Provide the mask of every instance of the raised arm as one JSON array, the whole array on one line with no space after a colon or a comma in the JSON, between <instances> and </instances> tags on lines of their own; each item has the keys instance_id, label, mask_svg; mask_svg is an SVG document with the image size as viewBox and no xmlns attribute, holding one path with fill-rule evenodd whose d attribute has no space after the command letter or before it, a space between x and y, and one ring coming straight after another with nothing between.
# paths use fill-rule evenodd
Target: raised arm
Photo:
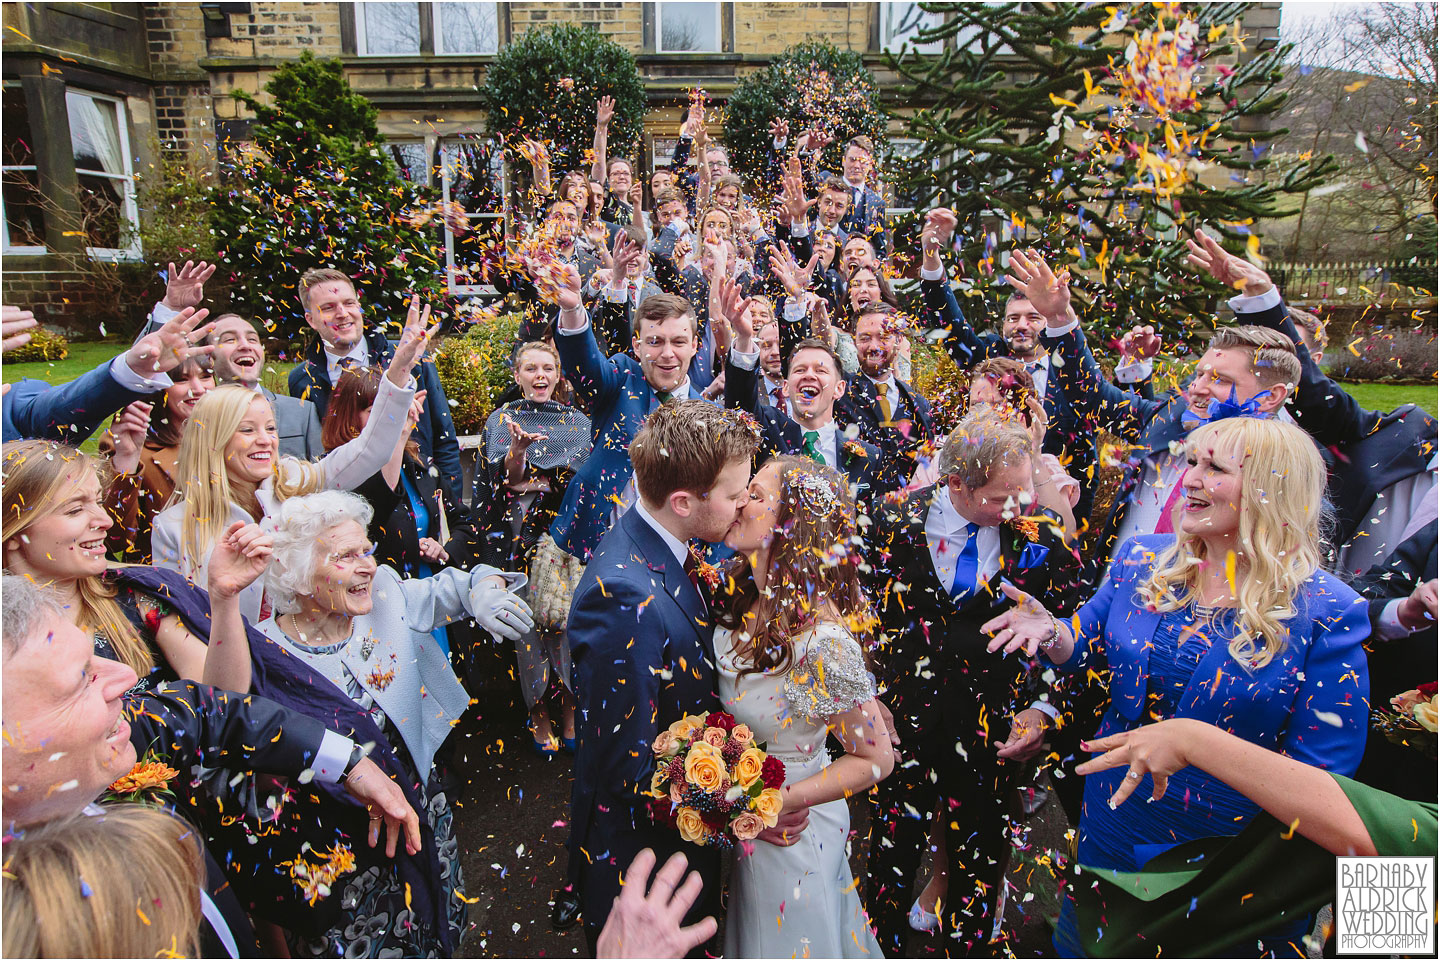
<instances>
[{"instance_id":1,"label":"raised arm","mask_svg":"<svg viewBox=\"0 0 1440 961\"><path fill-rule=\"evenodd\" d=\"M614 113L614 98L607 95L598 100L596 110L596 122L593 143L594 158L590 172L590 179L601 184L606 183L606 168L608 141L608 127Z\"/></svg>"},{"instance_id":2,"label":"raised arm","mask_svg":"<svg viewBox=\"0 0 1440 961\"><path fill-rule=\"evenodd\" d=\"M1193 239L1187 240L1189 263L1222 283L1241 290L1241 295L1229 301L1239 323L1262 326L1283 332L1295 343L1302 368L1301 381L1296 387L1290 409L1297 423L1323 446L1341 446L1369 435L1382 415L1364 408L1337 383L1325 375L1306 348L1268 273L1262 268L1224 250L1216 240L1198 229Z\"/></svg>"},{"instance_id":3,"label":"raised arm","mask_svg":"<svg viewBox=\"0 0 1440 961\"><path fill-rule=\"evenodd\" d=\"M427 304L422 311L417 296L412 298L404 330L380 385L370 414L360 435L331 451L316 465L321 472L323 485L329 489L352 490L384 467L401 436L408 431L410 406L415 394L411 370L422 358L439 326L429 327L430 308ZM281 460L282 469L299 466L293 459ZM437 450L440 437L436 435Z\"/></svg>"},{"instance_id":4,"label":"raised arm","mask_svg":"<svg viewBox=\"0 0 1440 961\"><path fill-rule=\"evenodd\" d=\"M1052 375L1066 387L1065 397L1072 398L1081 412L1094 417L1114 432L1130 440L1137 440L1151 417L1164 406L1164 402L1147 400L1117 387L1106 378L1091 352L1070 299L1068 269L1056 275L1035 252L1013 251L1006 280L1048 320L1042 342L1052 351L1059 349L1064 363L1052 367Z\"/></svg>"},{"instance_id":5,"label":"raised arm","mask_svg":"<svg viewBox=\"0 0 1440 961\"><path fill-rule=\"evenodd\" d=\"M921 288L928 326L948 330L943 345L959 368L967 369L980 359L986 346L964 315L946 275L941 253L948 245L958 222L957 215L948 208L936 208L927 213L922 235L922 259Z\"/></svg>"}]
</instances>

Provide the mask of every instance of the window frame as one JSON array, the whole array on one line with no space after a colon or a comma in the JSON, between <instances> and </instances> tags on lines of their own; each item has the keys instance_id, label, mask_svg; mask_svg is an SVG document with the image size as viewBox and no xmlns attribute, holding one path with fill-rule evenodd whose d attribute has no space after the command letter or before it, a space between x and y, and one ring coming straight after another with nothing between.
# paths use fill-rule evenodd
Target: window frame
<instances>
[{"instance_id":1,"label":"window frame","mask_svg":"<svg viewBox=\"0 0 1440 961\"><path fill-rule=\"evenodd\" d=\"M11 243L8 224L8 217L5 213L3 192L0 192L0 253L15 256L29 256L44 255L50 252L48 246L42 245L38 246ZM3 174L13 171L24 172L31 171L35 172L38 192L39 169L37 164L17 165L5 164L0 156L0 180L3 180ZM19 83L4 83L4 89L19 91L24 100L24 89ZM29 103L27 99L26 104L27 124L29 116ZM34 140L33 124L30 131L31 140ZM31 160L35 159L33 145L31 151Z\"/></svg>"},{"instance_id":2,"label":"window frame","mask_svg":"<svg viewBox=\"0 0 1440 961\"><path fill-rule=\"evenodd\" d=\"M685 0L653 0L653 6L655 27L654 40L656 53L669 54L720 54L725 52L724 17L724 0L697 0L686 5L697 6L706 2L713 3L715 10L715 32L716 40L714 49L698 50L670 50L665 48L663 38L663 7L666 2L685 2Z\"/></svg>"},{"instance_id":3,"label":"window frame","mask_svg":"<svg viewBox=\"0 0 1440 961\"><path fill-rule=\"evenodd\" d=\"M879 18L879 51L898 54L905 50L921 55L934 56L941 54L944 48L944 40L928 41L923 44L917 44L908 37L902 37L897 44L896 37L889 34L890 19L887 14L902 3L881 3L876 7ZM943 14L933 14L923 10L918 12L924 17L937 16L943 21ZM909 5L918 9L918 2L909 1Z\"/></svg>"},{"instance_id":4,"label":"window frame","mask_svg":"<svg viewBox=\"0 0 1440 961\"><path fill-rule=\"evenodd\" d=\"M450 296L467 296L496 297L500 291L492 284L462 284L456 282L455 249L455 235L447 224L442 223L444 238L447 291ZM462 143L468 137L473 138L473 134L458 133L447 136L426 137L427 157L440 156L439 170L442 202L449 204L451 198L450 165L446 162L445 149L448 145ZM502 163L500 169L500 195L502 202L500 211L476 213L467 211L466 216L467 221L506 221L510 183L509 163ZM435 172L432 167L427 175L433 177Z\"/></svg>"},{"instance_id":5,"label":"window frame","mask_svg":"<svg viewBox=\"0 0 1440 961\"><path fill-rule=\"evenodd\" d=\"M426 17L431 15L429 10L430 4L423 2L414 2L417 9L417 49L412 52L392 52L374 53L367 50L368 29L363 0L358 0L350 5L355 27L355 55L363 57L389 57L414 55L418 56L424 53L424 40L425 36L424 23Z\"/></svg>"},{"instance_id":6,"label":"window frame","mask_svg":"<svg viewBox=\"0 0 1440 961\"><path fill-rule=\"evenodd\" d=\"M101 177L117 181L121 184L122 206L125 219L129 224L133 239L128 247L114 248L84 247L89 259L115 263L139 261L144 258L139 236L140 224L134 177L133 173L115 175L96 170L85 169L84 175ZM67 98L71 93L114 104L117 112L117 129L120 135L122 167L127 171L133 170L133 156L130 137L129 112L124 98L95 92L79 87L66 86L65 91ZM77 181L83 170L75 164L74 170ZM67 102L67 137L69 137ZM71 146L72 164L74 149L72 141Z\"/></svg>"},{"instance_id":7,"label":"window frame","mask_svg":"<svg viewBox=\"0 0 1440 961\"><path fill-rule=\"evenodd\" d=\"M421 19L425 17L427 8L432 21L431 35L433 39L433 55L449 57L468 56L493 56L497 54L501 43L500 3L496 0L465 0L465 2L482 2L494 11L495 37L495 49L491 51L449 51L444 49L444 35L441 18L437 15L437 0L435 2L421 3ZM357 48L359 43L358 24L357 26ZM424 32L422 22L422 37Z\"/></svg>"}]
</instances>

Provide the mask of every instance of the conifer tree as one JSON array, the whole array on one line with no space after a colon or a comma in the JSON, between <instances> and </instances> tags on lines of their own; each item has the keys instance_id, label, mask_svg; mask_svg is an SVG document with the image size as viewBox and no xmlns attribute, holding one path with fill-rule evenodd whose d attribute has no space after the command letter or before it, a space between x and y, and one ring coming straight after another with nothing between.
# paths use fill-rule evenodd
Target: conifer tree
<instances>
[{"instance_id":1,"label":"conifer tree","mask_svg":"<svg viewBox=\"0 0 1440 961\"><path fill-rule=\"evenodd\" d=\"M1206 330L1218 296L1226 293L1202 282L1185 264L1184 231L1200 225L1222 232L1228 245L1259 254L1259 232L1334 170L1330 158L1302 157L1277 170L1269 142L1286 131L1271 126L1286 97L1275 91L1287 47L1261 48L1243 30L1244 3L1128 4L1110 5L925 3L925 10L943 14L943 24L920 33L915 41L950 40L939 55L921 56L907 50L889 60L906 81L905 99L924 104L908 120L908 133L923 143L911 180L902 186L925 206L948 205L960 214L960 258L966 275L980 280L971 294L998 293L1008 249L1034 245L1056 263L1073 267L1077 302L1096 302L1085 318L1111 330L1133 323L1153 323L1173 336Z\"/></svg>"},{"instance_id":2,"label":"conifer tree","mask_svg":"<svg viewBox=\"0 0 1440 961\"><path fill-rule=\"evenodd\" d=\"M406 300L412 290L433 301L444 291L443 248L437 226L426 230L416 224L429 223L434 192L411 183L402 175L376 125L378 109L349 86L338 59L320 60L308 53L279 67L265 89L272 99L268 104L239 90L232 94L256 115L249 142L225 145L233 156L213 194L212 220L223 278L231 288L233 305L277 336L292 338L307 332L296 291L300 276L311 267L333 267L351 275L366 304L370 323L393 326L403 321Z\"/></svg>"}]
</instances>

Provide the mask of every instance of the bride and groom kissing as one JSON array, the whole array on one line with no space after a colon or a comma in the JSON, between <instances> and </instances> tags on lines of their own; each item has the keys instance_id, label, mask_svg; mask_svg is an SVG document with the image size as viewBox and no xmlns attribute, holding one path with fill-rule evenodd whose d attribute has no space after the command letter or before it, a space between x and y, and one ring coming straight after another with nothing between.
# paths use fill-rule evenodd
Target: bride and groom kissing
<instances>
[{"instance_id":1,"label":"bride and groom kissing","mask_svg":"<svg viewBox=\"0 0 1440 961\"><path fill-rule=\"evenodd\" d=\"M844 475L806 458L773 457L750 477L760 432L749 415L693 400L662 405L651 414L629 449L638 499L602 540L575 592L568 625L580 715L571 816L571 876L578 884L586 935L592 951L628 868L640 850L652 848L659 863L682 851L703 885L684 923L719 915L722 857L733 858L723 946L728 956L880 956L860 903L845 851L850 819L844 798L867 790L888 774L894 761L890 739L858 641L865 610L852 542L856 535L856 511ZM786 766L782 810L774 826L733 848L687 843L667 820L652 814L653 743L676 720L726 710ZM727 544L736 554L716 571L690 547L692 541ZM846 752L832 763L825 747L827 731L833 732Z\"/></svg>"}]
</instances>

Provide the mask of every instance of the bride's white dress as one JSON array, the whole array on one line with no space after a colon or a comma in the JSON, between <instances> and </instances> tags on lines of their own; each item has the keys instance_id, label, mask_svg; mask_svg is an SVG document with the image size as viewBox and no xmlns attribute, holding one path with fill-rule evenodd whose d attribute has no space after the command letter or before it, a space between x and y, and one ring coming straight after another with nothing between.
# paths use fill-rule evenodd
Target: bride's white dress
<instances>
[{"instance_id":1,"label":"bride's white dress","mask_svg":"<svg viewBox=\"0 0 1440 961\"><path fill-rule=\"evenodd\" d=\"M810 808L808 827L794 845L781 847L762 841L751 842L751 853L736 845L726 913L724 950L727 957L758 958L880 958L880 949L868 926L848 860L849 811L843 799ZM795 638L796 653L791 670L783 675L739 674L730 630L718 630L715 637L719 671L719 692L725 709L751 728L756 740L766 742L768 754L785 762L787 784L793 784L822 770L830 761L826 748L827 718L856 707L875 696L859 645L842 626L822 623Z\"/></svg>"}]
</instances>

